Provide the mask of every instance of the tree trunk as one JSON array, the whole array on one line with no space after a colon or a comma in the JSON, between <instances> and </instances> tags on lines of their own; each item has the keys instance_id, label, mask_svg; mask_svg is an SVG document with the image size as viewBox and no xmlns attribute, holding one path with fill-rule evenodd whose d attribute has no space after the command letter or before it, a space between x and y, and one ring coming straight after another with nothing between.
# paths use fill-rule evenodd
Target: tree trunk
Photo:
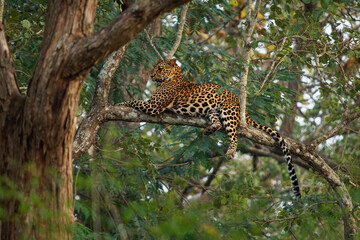
<instances>
[{"instance_id":1,"label":"tree trunk","mask_svg":"<svg viewBox=\"0 0 360 240\"><path fill-rule=\"evenodd\" d=\"M1 174L7 175L7 184L9 189L13 187L16 192L21 192L21 196L12 195L2 204L9 219L1 224L1 235L3 239L16 239L20 238L33 239L71 239L70 225L73 221L73 182L72 159L72 147L76 123L75 118L82 82L88 74L88 70L84 70L80 74L65 79L62 75L62 70L68 54L68 46L78 38L92 34L93 22L96 6L96 0L77 0L78 9L64 1L48 1L48 14L43 45L36 64L33 76L29 84L28 94L25 98L21 97L18 91L15 99L10 100L10 106L1 114L6 114L5 121L1 122L1 134L2 144L0 144L1 166Z\"/></svg>"},{"instance_id":2,"label":"tree trunk","mask_svg":"<svg viewBox=\"0 0 360 240\"><path fill-rule=\"evenodd\" d=\"M0 22L0 170L0 186L5 195L0 197L0 204L4 212L0 222L0 239L72 239L70 227L73 222L73 180L72 157L73 142L76 124L75 119L79 97L82 85L91 67L101 61L110 53L116 50L128 42L139 32L164 11L168 11L188 1L184 0L178 1L172 0L152 1L148 0L140 1L130 7L107 27L92 35L93 25L97 4L97 0L49 0L43 42L28 89L27 96L22 96L17 85L15 71L10 52L4 32L4 27Z\"/></svg>"}]
</instances>

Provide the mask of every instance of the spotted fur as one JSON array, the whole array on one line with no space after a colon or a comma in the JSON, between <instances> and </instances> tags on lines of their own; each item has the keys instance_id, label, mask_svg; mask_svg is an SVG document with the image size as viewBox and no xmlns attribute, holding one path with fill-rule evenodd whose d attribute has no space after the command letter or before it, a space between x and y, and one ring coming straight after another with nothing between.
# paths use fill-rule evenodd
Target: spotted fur
<instances>
[{"instance_id":1,"label":"spotted fur","mask_svg":"<svg viewBox=\"0 0 360 240\"><path fill-rule=\"evenodd\" d=\"M167 110L181 115L206 117L210 119L213 124L204 130L204 135L209 135L224 127L227 134L230 140L230 145L226 154L227 158L232 159L236 152L238 142L237 135L240 119L240 100L236 95L225 89L221 92L220 86L213 84L195 84L184 80L180 69L175 59L161 61L159 58L157 63L154 67L151 77L155 82L159 83L159 87L149 100L145 101L136 100L120 103L120 105L131 107L151 115L157 115ZM266 126L257 123L246 114L246 122L250 125L267 133L280 145L288 167L294 193L297 199L301 197L298 181L289 151L283 139L278 132Z\"/></svg>"}]
</instances>

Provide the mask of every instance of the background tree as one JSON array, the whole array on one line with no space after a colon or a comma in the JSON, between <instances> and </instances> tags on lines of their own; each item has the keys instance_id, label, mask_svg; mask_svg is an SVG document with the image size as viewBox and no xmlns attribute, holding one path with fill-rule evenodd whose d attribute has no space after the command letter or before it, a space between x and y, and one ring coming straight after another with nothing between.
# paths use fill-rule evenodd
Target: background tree
<instances>
[{"instance_id":1,"label":"background tree","mask_svg":"<svg viewBox=\"0 0 360 240\"><path fill-rule=\"evenodd\" d=\"M0 77L1 81L0 96L0 123L1 127L0 148L2 188L5 192L2 196L2 204L1 237L5 239L16 239L20 238L33 239L71 239L71 233L68 229L73 220L73 181L72 158L73 141L76 124L75 118L82 86L92 66L104 59L107 55L128 42L162 12L169 10L187 1L142 1L135 4L114 20L106 27L93 34L94 21L97 7L97 1L79 0L77 1L47 1L47 15L44 23L41 12L46 8L43 1L14 2L6 9L5 18L18 18L12 26L23 26L17 35L21 40L25 38L30 42L35 30L40 27L38 34L43 34L41 47L33 52L33 56L38 54L34 64L30 64L33 70L28 83L26 96L22 95L17 83L16 70L6 37L2 19L0 29ZM31 17L39 17L40 24L32 30L31 25L39 23L33 18L25 19L15 11L24 12L29 10ZM22 48L13 48L13 53ZM45 25L43 32L41 23ZM24 53L20 56L27 58Z\"/></svg>"},{"instance_id":2,"label":"background tree","mask_svg":"<svg viewBox=\"0 0 360 240\"><path fill-rule=\"evenodd\" d=\"M95 34L89 37L66 39L69 46L81 46L71 54L59 45L57 51L67 56L59 66L54 62L43 59L48 55L42 52L36 57L42 37L45 2L38 1L32 15L16 15L26 4L14 2L11 8L5 8L5 19L9 20L6 33L10 41L21 89L28 90L27 99L35 80L29 81L36 59L47 67L35 67L34 75L42 69L58 69L52 81L63 78L59 83L75 84L80 95L78 112L79 122L73 150L75 189L75 238L115 238L126 239L143 238L230 239L263 238L282 239L286 238L355 239L359 223L359 164L358 159L359 103L359 7L356 2L320 1L276 1L259 3L236 1L192 1L189 6L182 41L175 55L188 80L201 83L211 82L226 87L240 97L240 80L248 67L247 108L253 120L281 129L297 165L304 198L299 202L293 201L286 169L275 142L256 129L244 128L240 130L239 153L236 160L226 161L223 150L228 145L226 136L219 132L210 137L204 137L200 128L209 125L206 119L178 117L168 113L153 117L114 104L134 97L147 98L156 87L151 83L145 84L143 69L150 69L160 54L165 58L172 48L178 33L180 8L161 16L162 32L158 37L149 29L140 33L127 46L125 32L116 30L117 23L129 16L140 16L135 7L148 2L138 3L121 12L114 1L99 1L95 21ZM8 166L2 173L2 200L7 204L16 203L12 209L21 209L19 215L3 214L1 220L7 224L16 217L35 216L30 207L34 204L40 211L33 223L41 227L47 218L59 212L52 209L45 211L50 201L43 200L58 198L56 194L43 195L41 186L58 186L56 179L68 179L59 174L64 165L58 164L61 157L49 161L46 182L38 165L24 165L23 169L33 175L24 177L26 192L21 188L23 182L12 176ZM76 80L64 81L70 79L84 79L87 74L76 69L87 69L121 46L119 50L108 57L104 63L92 68L80 93L81 84ZM98 132L101 125L114 120L123 121L150 122L139 127L109 123ZM43 131L32 131L41 146L60 146L62 141L40 141ZM83 46L92 39L101 46L92 51L85 51ZM40 129L47 129L44 121L34 124ZM0 139L13 135L11 127ZM66 136L53 127L56 137ZM132 36L135 24L129 24L131 31L126 33ZM112 42L117 38L116 48L108 47ZM66 91L59 84L52 97L60 90ZM23 165L16 162L16 173ZM48 43L46 36L52 32L45 31L44 42ZM36 97L48 92L39 90ZM50 7L50 1L48 11L62 9ZM9 111L17 111L16 103ZM61 66L71 66L66 72ZM42 105L32 104L29 109ZM37 229L36 236L43 233Z\"/></svg>"}]
</instances>

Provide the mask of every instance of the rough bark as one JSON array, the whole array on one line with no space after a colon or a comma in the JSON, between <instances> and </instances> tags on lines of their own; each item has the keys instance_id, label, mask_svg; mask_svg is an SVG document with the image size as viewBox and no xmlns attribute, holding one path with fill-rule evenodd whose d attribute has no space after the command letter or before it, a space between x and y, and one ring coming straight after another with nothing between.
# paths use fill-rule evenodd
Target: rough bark
<instances>
[{"instance_id":1,"label":"rough bark","mask_svg":"<svg viewBox=\"0 0 360 240\"><path fill-rule=\"evenodd\" d=\"M0 172L3 188L20 193L7 196L1 200L1 205L5 211L6 220L0 221L0 234L2 239L71 239L71 232L68 227L73 223L73 181L72 158L73 142L76 123L76 112L81 88L91 66L101 61L110 53L119 48L128 42L154 19L162 13L182 4L190 0L174 1L176 0L142 1L131 6L108 26L92 36L93 25L97 0L48 0L47 17L43 42L28 89L27 96L22 96L17 86L15 71L8 45L4 33L4 26L0 25L0 158ZM21 211L25 205L30 207Z\"/></svg>"}]
</instances>

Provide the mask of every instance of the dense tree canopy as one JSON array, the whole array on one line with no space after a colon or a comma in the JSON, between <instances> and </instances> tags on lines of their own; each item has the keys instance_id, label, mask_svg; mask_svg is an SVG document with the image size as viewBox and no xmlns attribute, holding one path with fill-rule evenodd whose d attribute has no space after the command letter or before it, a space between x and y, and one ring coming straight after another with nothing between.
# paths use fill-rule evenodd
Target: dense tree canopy
<instances>
[{"instance_id":1,"label":"dense tree canopy","mask_svg":"<svg viewBox=\"0 0 360 240\"><path fill-rule=\"evenodd\" d=\"M98 0L95 16L94 32L79 40L74 36L69 47L70 56L60 76L65 79L78 75L87 76L79 94L76 130L72 152L74 188L74 223L71 230L75 239L281 239L356 239L360 218L360 150L359 146L360 116L360 6L356 1L311 0L293 1L190 0L187 10L184 31L179 31L181 8L166 7L167 12L153 8L161 15L147 25L152 13L143 14L144 23L132 25L125 16L138 16L134 5L145 1L120 1ZM247 77L247 110L252 118L260 123L277 129L284 136L294 158L303 197L297 202L293 197L285 163L277 144L262 132L251 128L240 129L238 152L234 160L227 160L224 153L229 143L226 135L221 132L208 136L203 136L203 128L210 124L206 119L180 117L170 113L152 117L115 104L131 99L146 99L154 92L156 85L147 79L157 58L167 58L179 34L183 37L174 55L186 79L192 82L218 84L239 96L244 88L241 79ZM43 50L53 23L46 16L48 0L6 0L3 15L6 24L4 29L15 67L17 83L24 97L35 93L35 86L30 86L39 67L36 63L47 54ZM25 214L35 207L43 210L38 218L45 219L52 216L44 197L39 197L35 191L23 196L5 172L1 172L0 185L0 202L16 198L19 214ZM14 221L18 216L10 216L0 205L0 221ZM132 27L139 29L139 34L129 34L123 38L118 32ZM35 172L29 187L38 189ZM29 161L31 171L37 172L37 162ZM120 39L115 47L115 37Z\"/></svg>"}]
</instances>

